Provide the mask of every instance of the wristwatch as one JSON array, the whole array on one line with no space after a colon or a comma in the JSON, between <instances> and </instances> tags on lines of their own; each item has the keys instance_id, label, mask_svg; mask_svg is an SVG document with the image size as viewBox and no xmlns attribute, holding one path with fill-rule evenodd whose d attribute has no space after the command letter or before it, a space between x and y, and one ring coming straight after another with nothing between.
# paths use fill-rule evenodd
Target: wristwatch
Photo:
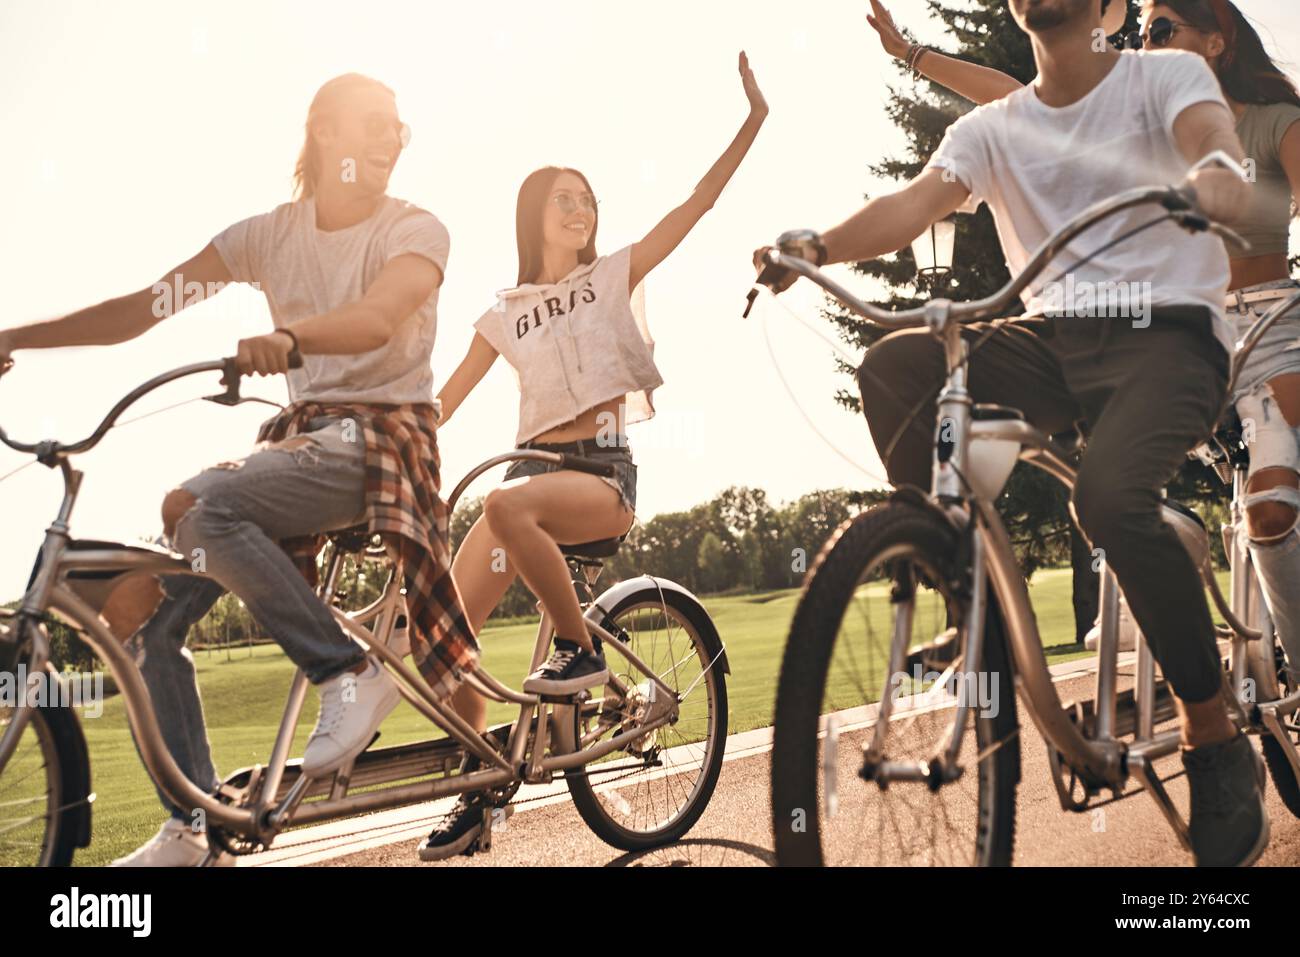
<instances>
[{"instance_id":1,"label":"wristwatch","mask_svg":"<svg viewBox=\"0 0 1300 957\"><path fill-rule=\"evenodd\" d=\"M795 255L820 267L826 264L828 256L826 247L819 233L809 229L786 231L777 238L777 246L784 254Z\"/></svg>"}]
</instances>

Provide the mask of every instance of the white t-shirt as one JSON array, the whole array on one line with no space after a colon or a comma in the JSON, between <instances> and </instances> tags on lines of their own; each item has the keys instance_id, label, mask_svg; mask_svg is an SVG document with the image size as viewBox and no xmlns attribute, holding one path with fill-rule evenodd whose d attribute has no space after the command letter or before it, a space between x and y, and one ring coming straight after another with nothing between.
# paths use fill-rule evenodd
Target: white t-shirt
<instances>
[{"instance_id":1,"label":"white t-shirt","mask_svg":"<svg viewBox=\"0 0 1300 957\"><path fill-rule=\"evenodd\" d=\"M361 222L333 232L316 229L314 199L280 205L270 212L235 223L212 239L234 281L257 283L268 303L276 328L359 301L390 259L405 254L417 254L431 261L445 274L450 234L436 217L417 206L386 196L373 215ZM439 286L382 347L355 355L305 355L303 368L288 373L291 401L309 401L403 404L433 402L432 350L434 345Z\"/></svg>"},{"instance_id":2,"label":"white t-shirt","mask_svg":"<svg viewBox=\"0 0 1300 957\"><path fill-rule=\"evenodd\" d=\"M475 323L475 328L514 369L520 385L520 416L517 442L525 442L554 427L574 421L580 414L612 399L625 398L625 417L620 426L653 417L652 393L663 381L653 360L653 342L645 321L642 283L629 295L631 246L577 268L555 284L527 284L498 293L498 302Z\"/></svg>"},{"instance_id":3,"label":"white t-shirt","mask_svg":"<svg viewBox=\"0 0 1300 957\"><path fill-rule=\"evenodd\" d=\"M1201 57L1180 51L1138 52L1123 52L1109 74L1081 100L1059 109L1044 105L1030 85L956 120L927 166L948 170L972 193L962 212L974 212L981 201L990 206L1010 272L1018 273L1049 236L1086 208L1135 187L1177 184L1190 169L1172 136L1175 119L1188 108L1205 100L1226 105L1217 81ZM1165 222L1111 248L1050 289L1043 288L1062 271L1122 234L1163 213L1159 206L1147 205L1116 214L1077 237L1022 295L1027 314L1089 314L1089 301L1106 303L1118 291L1120 308L1189 304L1209 306L1215 316L1215 333L1230 353L1234 339L1222 313L1229 279L1228 259L1222 242L1211 234L1194 235ZM1137 304L1125 297L1133 290L1143 297Z\"/></svg>"}]
</instances>

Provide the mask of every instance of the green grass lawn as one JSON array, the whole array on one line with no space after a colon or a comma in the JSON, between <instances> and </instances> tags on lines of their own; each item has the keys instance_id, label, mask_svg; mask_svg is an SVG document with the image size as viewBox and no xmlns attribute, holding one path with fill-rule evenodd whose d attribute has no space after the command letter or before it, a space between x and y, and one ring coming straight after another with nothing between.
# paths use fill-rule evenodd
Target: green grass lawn
<instances>
[{"instance_id":1,"label":"green grass lawn","mask_svg":"<svg viewBox=\"0 0 1300 957\"><path fill-rule=\"evenodd\" d=\"M294 669L276 645L251 648L195 653L211 742L219 773L267 760ZM101 716L83 722L91 751L93 788L98 795L94 807L94 835L91 847L78 855L79 864L103 864L146 840L163 820L153 788L141 766L128 732L122 699L114 697L105 702ZM732 671L728 682L732 733L770 725L782 650L798 596L794 589L774 592L705 599L726 646ZM1048 656L1053 663L1087 654L1074 639L1069 570L1049 570L1037 574L1031 591ZM484 660L491 672L517 688L529 662L537 625L520 623L487 628L483 637ZM404 701L384 725L382 742L387 745L422 739L435 730ZM317 709L313 690L297 734L295 753L300 753ZM491 724L512 720L518 709L495 704L489 714Z\"/></svg>"}]
</instances>

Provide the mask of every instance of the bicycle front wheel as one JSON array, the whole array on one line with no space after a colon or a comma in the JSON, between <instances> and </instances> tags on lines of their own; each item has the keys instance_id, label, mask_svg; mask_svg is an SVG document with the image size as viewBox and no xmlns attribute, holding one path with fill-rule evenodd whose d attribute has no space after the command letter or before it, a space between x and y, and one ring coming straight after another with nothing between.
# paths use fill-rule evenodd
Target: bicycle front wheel
<instances>
[{"instance_id":1,"label":"bicycle front wheel","mask_svg":"<svg viewBox=\"0 0 1300 957\"><path fill-rule=\"evenodd\" d=\"M693 597L678 591L649 585L623 598L609 613L602 626L631 649L678 697L677 717L603 757L567 773L567 783L579 814L598 837L617 848L631 852L678 840L694 825L708 804L721 770L727 732L727 698L722 643L707 612ZM635 730L646 715L658 713L654 695L662 693L613 649L605 649L605 657L615 681L607 686L599 709L589 708L578 720L577 739L583 748Z\"/></svg>"},{"instance_id":2,"label":"bicycle front wheel","mask_svg":"<svg viewBox=\"0 0 1300 957\"><path fill-rule=\"evenodd\" d=\"M774 841L779 865L1005 865L1011 863L1019 753L1014 692L998 610L990 591L982 662L962 661L962 641L969 618L968 575L954 564L961 549L958 533L940 517L925 508L895 501L865 512L842 527L824 548L809 575L794 617L783 660L776 703L771 789ZM943 774L938 760L953 732L959 697L971 706L961 732L955 777Z\"/></svg>"}]
</instances>

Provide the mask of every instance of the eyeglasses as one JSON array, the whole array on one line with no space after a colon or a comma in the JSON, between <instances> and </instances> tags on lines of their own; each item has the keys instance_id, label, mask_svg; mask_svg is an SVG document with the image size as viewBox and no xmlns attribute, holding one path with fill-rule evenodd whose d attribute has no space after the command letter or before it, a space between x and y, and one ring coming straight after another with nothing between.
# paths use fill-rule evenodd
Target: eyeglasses
<instances>
[{"instance_id":1,"label":"eyeglasses","mask_svg":"<svg viewBox=\"0 0 1300 957\"><path fill-rule=\"evenodd\" d=\"M1130 35L1130 47L1136 49L1137 45L1133 40L1138 40L1144 48L1165 48L1172 41L1178 29L1185 28L1203 32L1193 25L1183 22L1171 20L1167 17L1157 17L1151 21L1145 33Z\"/></svg>"},{"instance_id":2,"label":"eyeglasses","mask_svg":"<svg viewBox=\"0 0 1300 957\"><path fill-rule=\"evenodd\" d=\"M393 117L382 114L371 114L364 119L363 128L367 136L373 138L379 138L391 131L396 131L401 147L405 148L409 145L411 138L411 130L408 125Z\"/></svg>"},{"instance_id":3,"label":"eyeglasses","mask_svg":"<svg viewBox=\"0 0 1300 957\"><path fill-rule=\"evenodd\" d=\"M584 192L575 197L569 191L559 191L550 198L565 216L576 212L579 208L595 214L598 202L592 194Z\"/></svg>"}]
</instances>

